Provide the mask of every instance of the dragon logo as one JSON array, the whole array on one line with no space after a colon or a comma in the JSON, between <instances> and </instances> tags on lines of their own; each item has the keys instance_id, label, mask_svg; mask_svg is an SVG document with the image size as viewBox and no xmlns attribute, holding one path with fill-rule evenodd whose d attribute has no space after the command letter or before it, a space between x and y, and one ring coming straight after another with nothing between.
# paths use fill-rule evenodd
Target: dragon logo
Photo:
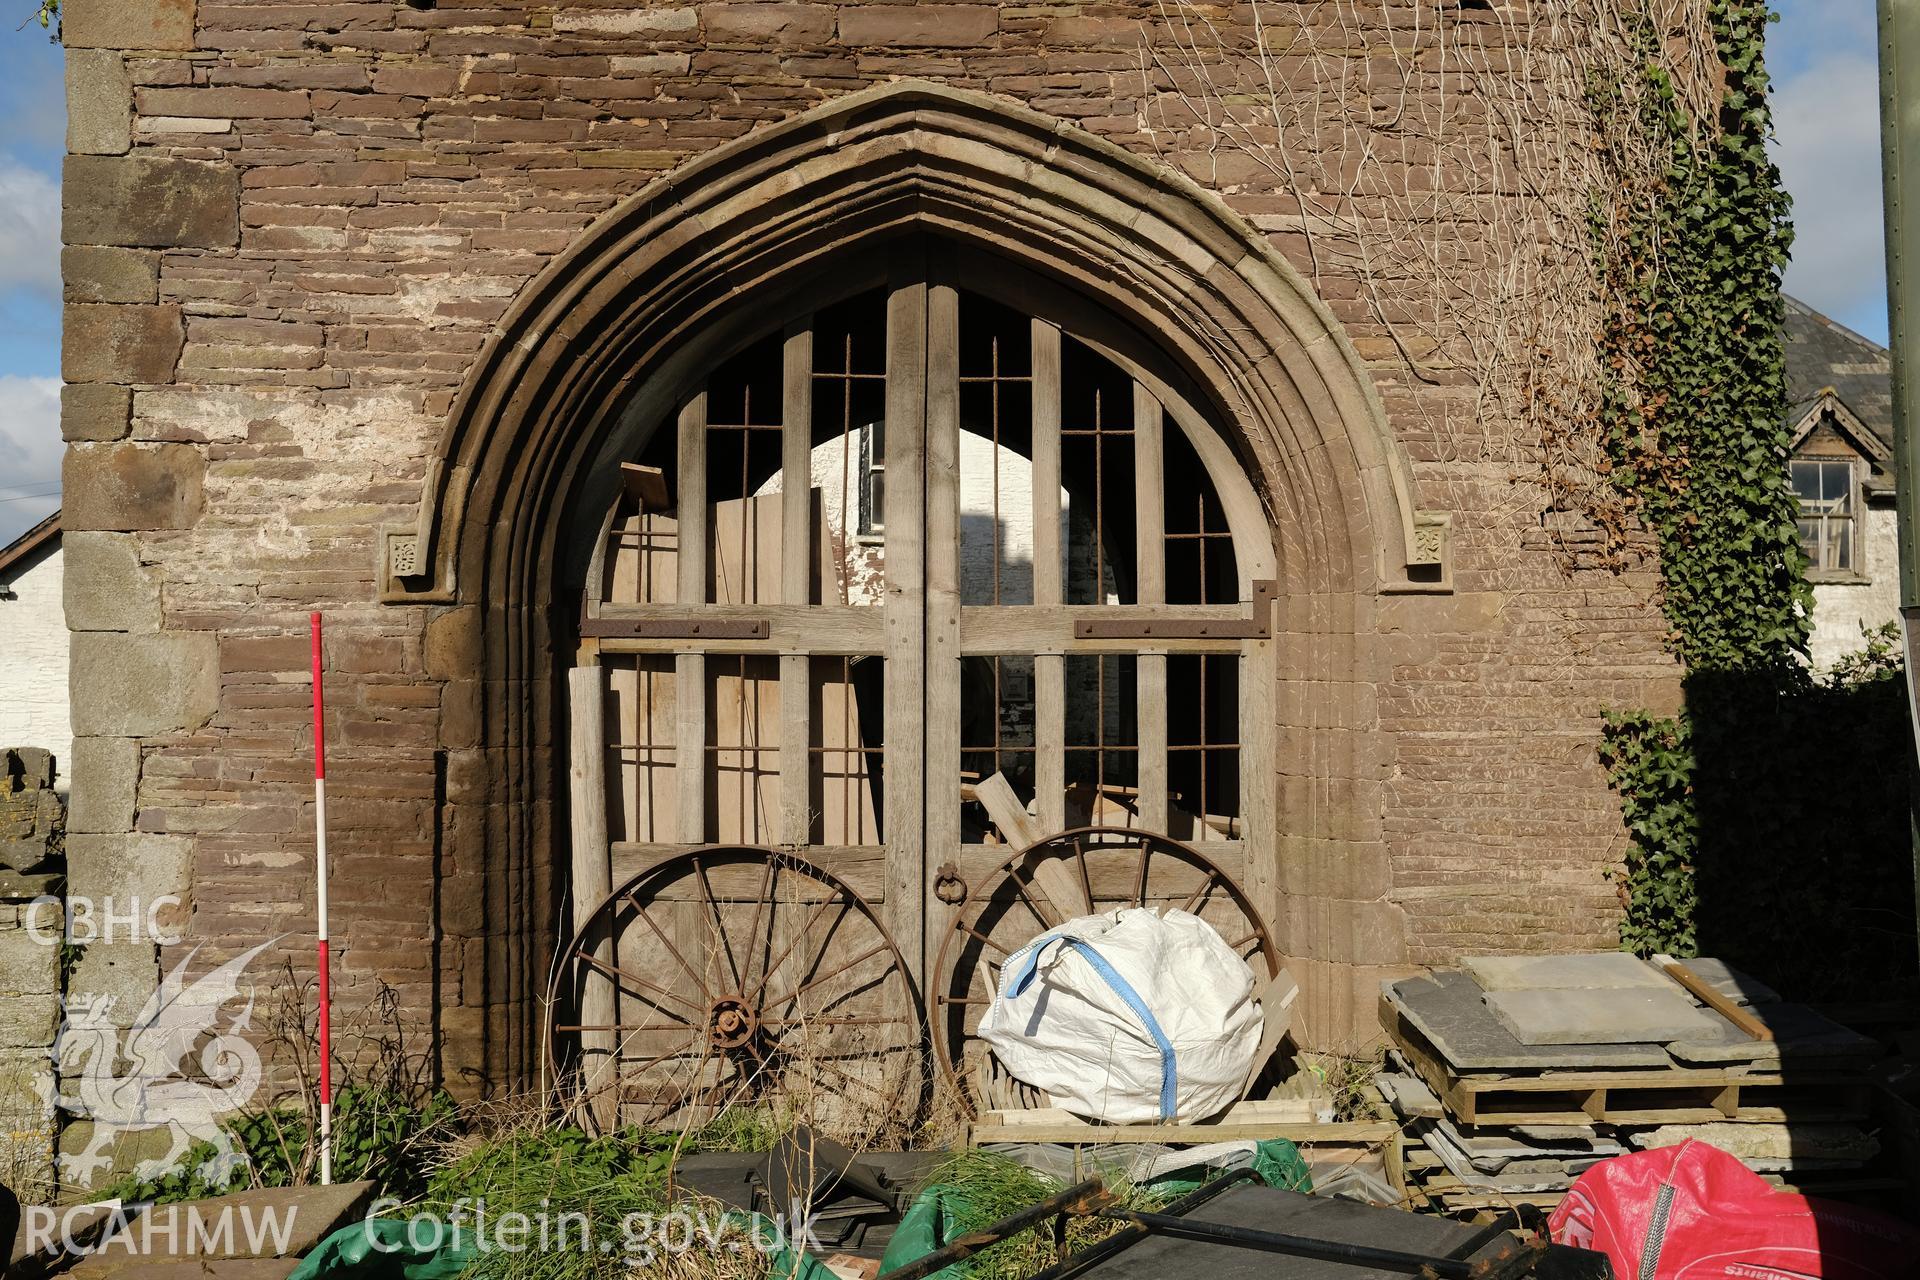
<instances>
[{"instance_id":1,"label":"dragon logo","mask_svg":"<svg viewBox=\"0 0 1920 1280\"><path fill-rule=\"evenodd\" d=\"M218 1120L249 1102L261 1083L262 1065L257 1049L243 1036L251 1024L253 992L247 989L244 1008L231 1017L224 1031L216 1029L226 1005L241 998L240 982L246 967L277 938L255 947L189 984L185 975L199 947L173 968L127 1028L115 1025L112 997L83 996L66 1003L64 1021L50 1053L59 1077L75 1079L76 1097L56 1092L56 1106L94 1122L91 1140L81 1153L60 1155L60 1172L80 1186L91 1186L95 1173L110 1164L109 1148L121 1133L162 1128L171 1129L171 1145L163 1158L139 1162L133 1173L144 1182L176 1173L195 1140L210 1143L215 1153L196 1171L211 1184L225 1186L247 1161ZM197 1072L185 1069L198 1046Z\"/></svg>"}]
</instances>

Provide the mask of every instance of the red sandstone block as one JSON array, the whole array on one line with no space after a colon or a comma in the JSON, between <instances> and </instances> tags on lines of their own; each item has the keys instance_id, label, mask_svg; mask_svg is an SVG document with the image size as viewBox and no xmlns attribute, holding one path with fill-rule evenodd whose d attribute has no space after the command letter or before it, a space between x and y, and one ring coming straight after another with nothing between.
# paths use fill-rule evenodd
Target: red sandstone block
<instances>
[{"instance_id":1,"label":"red sandstone block","mask_svg":"<svg viewBox=\"0 0 1920 1280\"><path fill-rule=\"evenodd\" d=\"M398 52L417 52L426 47L427 41L424 33L413 31L379 31L363 30L336 35L320 32L308 33L303 42L315 48L329 50L340 46L355 51Z\"/></svg>"},{"instance_id":2,"label":"red sandstone block","mask_svg":"<svg viewBox=\"0 0 1920 1280\"><path fill-rule=\"evenodd\" d=\"M175 116L197 118L274 119L306 118L310 112L309 96L303 91L224 87L220 88L157 88L136 90L136 104L140 113L147 116Z\"/></svg>"},{"instance_id":3,"label":"red sandstone block","mask_svg":"<svg viewBox=\"0 0 1920 1280\"><path fill-rule=\"evenodd\" d=\"M451 94L459 83L459 72L453 67L425 65L377 66L372 75L372 87L377 93L417 96L430 98L443 97Z\"/></svg>"},{"instance_id":4,"label":"red sandstone block","mask_svg":"<svg viewBox=\"0 0 1920 1280\"><path fill-rule=\"evenodd\" d=\"M261 371L282 372L319 370L323 353L317 348L225 346L190 346L182 353L178 366L181 372L194 374L201 381L220 381L219 374L229 375L229 380L237 381L242 374ZM306 385L328 385L329 380L311 382ZM269 381L255 378L256 382Z\"/></svg>"},{"instance_id":5,"label":"red sandstone block","mask_svg":"<svg viewBox=\"0 0 1920 1280\"><path fill-rule=\"evenodd\" d=\"M311 655L311 641L306 635L293 634L284 636L222 636L219 642L220 664L223 675L240 672L282 672L307 670Z\"/></svg>"},{"instance_id":6,"label":"red sandstone block","mask_svg":"<svg viewBox=\"0 0 1920 1280\"><path fill-rule=\"evenodd\" d=\"M407 8L397 10L394 24L401 29L416 30L460 29L462 34L471 34L471 28L491 26L513 29L525 29L526 13L497 8L487 8L463 10L437 4L425 9Z\"/></svg>"},{"instance_id":7,"label":"red sandstone block","mask_svg":"<svg viewBox=\"0 0 1920 1280\"><path fill-rule=\"evenodd\" d=\"M353 94L317 90L313 95L313 111L317 119L330 120L344 118L413 118L420 115L425 106L425 99L408 95L367 93Z\"/></svg>"},{"instance_id":8,"label":"red sandstone block","mask_svg":"<svg viewBox=\"0 0 1920 1280\"><path fill-rule=\"evenodd\" d=\"M565 119L511 119L476 120L475 139L482 142L521 143L526 142L571 143L583 140L587 132L584 123ZM556 161L571 153L567 150L554 153L550 158Z\"/></svg>"},{"instance_id":9,"label":"red sandstone block","mask_svg":"<svg viewBox=\"0 0 1920 1280\"><path fill-rule=\"evenodd\" d=\"M560 253L573 241L573 233L562 230L499 230L495 231L476 231L472 239L473 249L481 251L517 251L546 255Z\"/></svg>"},{"instance_id":10,"label":"red sandstone block","mask_svg":"<svg viewBox=\"0 0 1920 1280\"><path fill-rule=\"evenodd\" d=\"M405 166L397 162L345 161L337 163L300 163L253 166L242 173L242 190L284 187L370 186L394 186L405 179Z\"/></svg>"},{"instance_id":11,"label":"red sandstone block","mask_svg":"<svg viewBox=\"0 0 1920 1280\"><path fill-rule=\"evenodd\" d=\"M398 291L398 286L394 280L362 275L316 273L298 273L290 277L291 283L304 293L317 294L343 294L359 296L378 295L390 295Z\"/></svg>"},{"instance_id":12,"label":"red sandstone block","mask_svg":"<svg viewBox=\"0 0 1920 1280\"><path fill-rule=\"evenodd\" d=\"M268 227L278 229L320 227L343 228L348 225L349 210L342 208L329 208L269 203L262 196L248 199L241 207L240 218L243 225L250 227ZM271 198L278 199L284 193L274 192Z\"/></svg>"},{"instance_id":13,"label":"red sandstone block","mask_svg":"<svg viewBox=\"0 0 1920 1280\"><path fill-rule=\"evenodd\" d=\"M1108 47L1137 48L1142 36L1141 22L1132 16L1096 17L1072 13L1044 21L1044 39L1050 44L1071 47Z\"/></svg>"},{"instance_id":14,"label":"red sandstone block","mask_svg":"<svg viewBox=\"0 0 1920 1280\"><path fill-rule=\"evenodd\" d=\"M838 30L841 43L852 45L895 45L919 47L963 47L977 44L995 35L999 29L999 11L996 6L925 3L907 4L865 4L841 9Z\"/></svg>"},{"instance_id":15,"label":"red sandstone block","mask_svg":"<svg viewBox=\"0 0 1920 1280\"><path fill-rule=\"evenodd\" d=\"M726 3L701 6L701 19L709 41L736 41L759 42L769 40L790 44L815 44L829 41L834 31L834 11L831 7L802 3Z\"/></svg>"},{"instance_id":16,"label":"red sandstone block","mask_svg":"<svg viewBox=\"0 0 1920 1280\"><path fill-rule=\"evenodd\" d=\"M209 84L216 86L235 86L280 89L302 89L325 88L343 90L355 90L367 88L369 80L367 68L357 65L310 65L275 59L256 66L216 66L209 71Z\"/></svg>"},{"instance_id":17,"label":"red sandstone block","mask_svg":"<svg viewBox=\"0 0 1920 1280\"><path fill-rule=\"evenodd\" d=\"M610 74L610 62L607 56L599 53L570 56L554 56L522 53L512 59L513 73L523 76L589 79L604 77Z\"/></svg>"},{"instance_id":18,"label":"red sandstone block","mask_svg":"<svg viewBox=\"0 0 1920 1280\"><path fill-rule=\"evenodd\" d=\"M224 4L203 2L198 7L198 25L201 33L265 32L344 31L358 27L389 28L393 25L390 13L380 11L380 7L361 4Z\"/></svg>"}]
</instances>

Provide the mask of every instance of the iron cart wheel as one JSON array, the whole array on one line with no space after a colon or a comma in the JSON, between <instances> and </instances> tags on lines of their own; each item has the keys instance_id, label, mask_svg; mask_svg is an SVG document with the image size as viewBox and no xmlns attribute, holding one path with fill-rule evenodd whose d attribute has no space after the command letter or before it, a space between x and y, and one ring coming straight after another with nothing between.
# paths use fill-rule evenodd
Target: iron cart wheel
<instances>
[{"instance_id":1,"label":"iron cart wheel","mask_svg":"<svg viewBox=\"0 0 1920 1280\"><path fill-rule=\"evenodd\" d=\"M599 1133L625 1124L687 1129L711 1122L729 1107L778 1104L788 1116L840 1136L875 1136L919 1118L929 1089L924 1023L907 965L870 904L836 875L788 852L749 846L712 846L672 857L630 878L600 902L559 955L549 1007L549 1057L555 1080L582 1124Z\"/></svg>"},{"instance_id":2,"label":"iron cart wheel","mask_svg":"<svg viewBox=\"0 0 1920 1280\"><path fill-rule=\"evenodd\" d=\"M970 888L959 887L950 869L943 869L936 895L955 906L931 979L930 1017L940 1070L962 1106L975 1118L985 1109L1025 1109L1043 1104L1038 1092L1007 1075L975 1032L999 986L1001 965L1020 947L1066 919L1131 906L1175 907L1203 917L1251 967L1259 984L1279 972L1279 956L1264 919L1236 880L1198 849L1166 836L1133 829L1090 827L1058 833L1014 854Z\"/></svg>"}]
</instances>

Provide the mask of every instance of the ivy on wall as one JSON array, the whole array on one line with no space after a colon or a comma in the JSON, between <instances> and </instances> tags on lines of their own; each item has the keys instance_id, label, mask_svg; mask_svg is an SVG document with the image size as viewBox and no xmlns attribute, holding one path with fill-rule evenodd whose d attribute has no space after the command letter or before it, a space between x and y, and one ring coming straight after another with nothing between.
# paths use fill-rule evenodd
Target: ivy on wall
<instances>
[{"instance_id":1,"label":"ivy on wall","mask_svg":"<svg viewBox=\"0 0 1920 1280\"><path fill-rule=\"evenodd\" d=\"M1639 953L1715 954L1804 994L1843 994L1845 982L1913 971L1911 867L1907 847L1905 690L1885 637L1865 660L1821 678L1805 662L1812 607L1785 464L1788 451L1780 279L1791 242L1788 199L1765 147L1771 130L1763 49L1769 12L1753 0L1713 0L1708 10L1723 78L1713 119L1686 110L1661 57L1663 32L1642 21L1638 83L1593 83L1590 91L1607 169L1621 180L1596 200L1593 227L1603 301L1606 385L1600 414L1612 482L1658 540L1672 647L1685 666L1686 710L1676 719L1635 712L1607 718L1600 757L1621 800L1631 846L1619 876L1623 945Z\"/></svg>"},{"instance_id":2,"label":"ivy on wall","mask_svg":"<svg viewBox=\"0 0 1920 1280\"><path fill-rule=\"evenodd\" d=\"M1718 54L1727 71L1717 120L1692 120L1657 56L1661 32L1646 18L1637 37L1646 46L1641 84L1592 86L1609 171L1622 179L1597 214L1598 267L1605 304L1603 347L1608 375L1601 415L1614 481L1660 539L1667 615L1676 652L1690 671L1798 667L1808 639L1811 599L1796 535L1796 504L1784 478L1787 441L1780 279L1790 250L1789 202L1765 148L1770 128L1762 50L1768 10L1750 0L1717 0L1711 10ZM1632 153L1651 150L1652 165Z\"/></svg>"},{"instance_id":3,"label":"ivy on wall","mask_svg":"<svg viewBox=\"0 0 1920 1280\"><path fill-rule=\"evenodd\" d=\"M1621 798L1623 817L1633 844L1617 883L1624 911L1621 929L1622 946L1643 956L1661 952L1689 957L1697 954L1696 924L1698 896L1693 864L1698 844L1698 820L1692 797L1694 761L1686 719L1660 719L1642 712L1609 715L1604 724L1600 759Z\"/></svg>"}]
</instances>

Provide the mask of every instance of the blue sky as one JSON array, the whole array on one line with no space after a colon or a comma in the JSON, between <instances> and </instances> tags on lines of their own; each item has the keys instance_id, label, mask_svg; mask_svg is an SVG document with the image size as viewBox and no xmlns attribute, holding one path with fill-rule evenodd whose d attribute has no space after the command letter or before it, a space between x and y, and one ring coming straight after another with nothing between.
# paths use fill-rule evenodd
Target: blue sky
<instances>
[{"instance_id":1,"label":"blue sky","mask_svg":"<svg viewBox=\"0 0 1920 1280\"><path fill-rule=\"evenodd\" d=\"M1877 342L1887 340L1880 203L1874 0L1779 0L1780 21L1769 38L1769 59L1775 82L1776 155L1796 204L1797 243L1787 282L1788 291ZM0 546L55 508L61 446L57 425L59 286L58 176L64 129L61 52L32 21L22 27L0 22L0 117L9 127L0 137ZM32 7L16 0L15 12L29 14Z\"/></svg>"},{"instance_id":2,"label":"blue sky","mask_svg":"<svg viewBox=\"0 0 1920 1280\"><path fill-rule=\"evenodd\" d=\"M17 19L0 22L0 118L8 124L0 139L0 546L55 508L61 446L57 420L59 349L59 171L65 131L61 51L34 22L17 30ZM10 8L24 16L33 10L18 2Z\"/></svg>"},{"instance_id":3,"label":"blue sky","mask_svg":"<svg viewBox=\"0 0 1920 1280\"><path fill-rule=\"evenodd\" d=\"M1781 21L1769 32L1768 59L1774 82L1775 156L1795 204L1796 244L1785 282L1788 292L1875 341L1887 341L1883 229L1881 206L1876 18L1874 0L1778 0Z\"/></svg>"}]
</instances>

